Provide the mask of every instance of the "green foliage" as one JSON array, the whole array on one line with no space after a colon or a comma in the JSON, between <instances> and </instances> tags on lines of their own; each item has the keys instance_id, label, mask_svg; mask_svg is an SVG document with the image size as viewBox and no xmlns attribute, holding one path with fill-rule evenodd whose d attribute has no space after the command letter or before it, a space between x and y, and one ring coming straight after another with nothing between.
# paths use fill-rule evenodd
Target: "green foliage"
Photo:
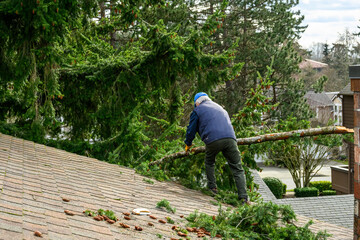
<instances>
[{"instance_id":1,"label":"green foliage","mask_svg":"<svg viewBox=\"0 0 360 240\"><path fill-rule=\"evenodd\" d=\"M283 195L285 195L287 190L287 185L284 183L282 183L283 189Z\"/></svg>"},{"instance_id":2,"label":"green foliage","mask_svg":"<svg viewBox=\"0 0 360 240\"><path fill-rule=\"evenodd\" d=\"M266 67L272 65L274 70L275 74L271 75L271 79L274 83L269 94L272 98L272 104L279 104L278 109L271 114L284 120L292 111L296 112L296 116L305 120L304 112L306 112L307 107L301 98L305 94L296 82L300 82L292 77L298 70L298 64L302 60L294 48L294 44L306 27L301 26L304 17L297 11L293 11L293 7L297 5L298 1L273 1L269 0L261 1L257 0L247 1L236 0L234 1L229 1L229 11L226 12L227 16L217 33L218 37L214 48L219 51L237 41L238 43L236 49L238 53L235 56L235 62L244 62L246 63L242 72L220 89L217 94L228 111L232 114L237 113L244 105L245 99L239 98L239 96L243 96L253 88L257 87L259 83L258 78L258 71L261 75L265 75L267 71ZM274 56L273 65L271 63Z\"/></svg>"},{"instance_id":3,"label":"green foliage","mask_svg":"<svg viewBox=\"0 0 360 240\"><path fill-rule=\"evenodd\" d=\"M331 63L330 62L330 53L329 44L325 43L323 47L323 57L322 61L327 64Z\"/></svg>"},{"instance_id":4,"label":"green foliage","mask_svg":"<svg viewBox=\"0 0 360 240\"><path fill-rule=\"evenodd\" d=\"M12 1L0 1L0 107L0 131L12 135L112 163L134 168L137 173L160 180L174 179L191 188L202 189L206 178L202 154L179 159L156 166L149 166L150 162L166 155L183 150L187 117L193 106L192 97L197 91L207 91L215 101L227 106L237 137L248 137L276 131L270 118L282 112L280 119L288 115L288 110L302 109L301 96L301 84L291 78L300 60L292 48L293 40L301 31L299 14L289 11L297 2L282 3L271 1L245 3L241 1L230 2L216 1L211 3L211 11L207 13L194 13L194 1L176 1L166 2L162 0L114 1L73 0L65 1L44 0L29 2L16 0ZM254 157L267 152L271 144L266 143L239 147L245 173L250 200L254 201L260 198L252 179L250 169L258 169ZM216 179L218 187L224 190L224 194L219 196L219 200L237 205L236 188L230 168L220 153L216 162ZM257 24L242 20L245 15L257 20ZM306 118L300 110L296 116L300 119ZM198 147L202 144L199 138L193 142ZM248 10L248 4L255 4L253 10ZM226 30L229 36L225 39L221 39ZM292 103L291 108L282 103Z\"/></svg>"},{"instance_id":5,"label":"green foliage","mask_svg":"<svg viewBox=\"0 0 360 240\"><path fill-rule=\"evenodd\" d=\"M150 179L143 178L143 181L149 184L155 184L153 183L155 182Z\"/></svg>"},{"instance_id":6,"label":"green foliage","mask_svg":"<svg viewBox=\"0 0 360 240\"><path fill-rule=\"evenodd\" d=\"M343 139L347 142L354 143L354 134L345 134L344 136L343 134Z\"/></svg>"},{"instance_id":7,"label":"green foliage","mask_svg":"<svg viewBox=\"0 0 360 240\"><path fill-rule=\"evenodd\" d=\"M297 119L306 121L314 116L314 114L311 110L305 98L306 91L304 88L304 84L302 79L296 79L298 80L293 79L288 82L286 88L282 90L277 99L280 104L276 112L274 112L272 116L279 119L284 120L289 119L287 118L293 117Z\"/></svg>"},{"instance_id":8,"label":"green foliage","mask_svg":"<svg viewBox=\"0 0 360 240\"><path fill-rule=\"evenodd\" d=\"M283 159L284 152L293 141L297 142L300 141L300 138L293 138L292 141L286 140L288 141L279 141L271 143L271 147L269 147L270 151L268 151L267 155L268 159L266 163L269 164L273 164L277 166L285 166ZM285 120L281 120L274 125L276 126L273 126L274 132L285 132L300 129L305 129L310 128L310 122L307 120L300 120L300 121L296 118L292 116L290 116Z\"/></svg>"},{"instance_id":9,"label":"green foliage","mask_svg":"<svg viewBox=\"0 0 360 240\"><path fill-rule=\"evenodd\" d=\"M259 188L259 185L257 184L252 180L250 183L247 183L247 190L248 200L252 202L261 202L262 200L260 193L258 192Z\"/></svg>"},{"instance_id":10,"label":"green foliage","mask_svg":"<svg viewBox=\"0 0 360 240\"><path fill-rule=\"evenodd\" d=\"M296 220L294 211L289 206L279 206L271 203L261 203L248 206L249 205L240 206L234 209L230 208L225 210L220 206L218 216L210 216L206 214L197 212L192 213L186 218L190 227L202 227L209 231L213 237L217 234L221 234L224 239L229 239L233 238L240 239L300 239L326 239L329 235L323 232L312 233L309 228L311 221L302 227L298 227L292 223Z\"/></svg>"},{"instance_id":11,"label":"green foliage","mask_svg":"<svg viewBox=\"0 0 360 240\"><path fill-rule=\"evenodd\" d=\"M179 227L178 230L180 232L187 234L189 233L187 230L181 227Z\"/></svg>"},{"instance_id":12,"label":"green foliage","mask_svg":"<svg viewBox=\"0 0 360 240\"><path fill-rule=\"evenodd\" d=\"M117 221L117 218L114 212L110 210L97 209L99 210L97 211L85 210L84 213L88 216L93 216L91 217L100 216L106 216L110 219L116 221Z\"/></svg>"},{"instance_id":13,"label":"green foliage","mask_svg":"<svg viewBox=\"0 0 360 240\"><path fill-rule=\"evenodd\" d=\"M170 217L166 217L168 223L173 224L175 223L174 220L173 221Z\"/></svg>"},{"instance_id":14,"label":"green foliage","mask_svg":"<svg viewBox=\"0 0 360 240\"><path fill-rule=\"evenodd\" d=\"M162 238L163 237L162 234L157 233L156 235L158 238Z\"/></svg>"},{"instance_id":15,"label":"green foliage","mask_svg":"<svg viewBox=\"0 0 360 240\"><path fill-rule=\"evenodd\" d=\"M161 208L163 207L165 208L167 212L175 213L176 212L176 208L175 207L171 207L170 202L168 200L164 199L162 199L162 200L158 202L156 206L157 208Z\"/></svg>"},{"instance_id":16,"label":"green foliage","mask_svg":"<svg viewBox=\"0 0 360 240\"><path fill-rule=\"evenodd\" d=\"M328 190L332 190L332 183L329 181L312 181L314 182L310 182L309 187L314 187L318 189L320 193L320 195L323 191Z\"/></svg>"},{"instance_id":17,"label":"green foliage","mask_svg":"<svg viewBox=\"0 0 360 240\"><path fill-rule=\"evenodd\" d=\"M84 213L89 216L96 216L96 212L89 210L85 210Z\"/></svg>"},{"instance_id":18,"label":"green foliage","mask_svg":"<svg viewBox=\"0 0 360 240\"><path fill-rule=\"evenodd\" d=\"M117 217L116 217L114 212L110 210L97 209L99 210L97 212L99 216L106 216L110 219L116 221L117 221Z\"/></svg>"},{"instance_id":19,"label":"green foliage","mask_svg":"<svg viewBox=\"0 0 360 240\"><path fill-rule=\"evenodd\" d=\"M261 119L261 112L269 112L275 110L276 105L271 104L266 94L268 90L267 86L271 86L270 76L272 73L270 66L265 77L259 76L261 83L258 87L249 92L249 98L246 100L247 104L244 108L232 117L232 122L237 137L245 137L254 136L263 132L256 127L256 124L261 125L263 123ZM204 154L190 155L184 158L174 160L166 162L159 166L168 176L180 181L184 185L190 188L199 189L203 187L206 180L205 169L203 162ZM250 169L258 169L254 159L256 154L264 153L268 150L266 145L259 145L255 146L243 146L239 147L248 188L254 188ZM236 186L234 182L232 174L226 160L221 153L217 155L216 164L216 180L218 188L231 192L236 192ZM163 155L173 153L177 151L182 151L183 142L181 141L185 138L177 138L177 142L173 140L170 142L161 137L154 141L153 149L156 148L154 159L160 159ZM152 167L148 168L143 161L140 172L143 174L153 174ZM219 196L225 201L236 205L236 198ZM175 129L175 134L184 134L186 129ZM171 129L171 124L158 121L165 126L169 126L168 129ZM194 145L200 145L200 139L195 139ZM172 133L172 131L165 130L165 132ZM256 192L252 193L255 199Z\"/></svg>"},{"instance_id":20,"label":"green foliage","mask_svg":"<svg viewBox=\"0 0 360 240\"><path fill-rule=\"evenodd\" d=\"M246 88L243 92L245 105L240 111L238 105L232 119L237 137L252 136L264 132L261 113L275 114L279 103L272 94L272 85L293 73L294 67L288 68L278 62L289 58L285 66L292 66L300 60L287 54L292 52L288 36L292 35L289 30L297 27L301 20L293 17L300 15L288 12L295 3L281 4L268 1L260 4L251 14L256 19L268 19L280 15L291 19L291 24L285 25L278 20L276 27L263 21L265 37L260 37L253 27L245 35L252 36L244 43L244 35L233 30L231 23L240 19L228 18L225 9L234 7L243 14L247 13L236 4L221 1L213 4L210 13L197 13L193 11L194 1L175 1L167 3L159 0L121 1L100 2L91 0L65 1L42 0L38 3L17 0L0 2L0 44L5 47L0 49L0 120L15 122L10 128L0 126L1 130L21 137L71 152L134 168L138 173L161 180L175 179L192 188L202 188L204 181L203 155L191 156L158 166L148 167L151 161L181 150L185 133L184 123L187 113L192 106L191 97L197 91L207 91L223 104L214 90L231 81L236 85L240 79L248 79ZM266 152L267 146L240 147L248 188L252 183L251 169L258 169L253 156ZM224 157L220 154L216 162L217 185L227 191L236 191L234 180ZM255 52L241 44L253 41L254 47L265 45ZM225 28L230 30L226 42L219 39ZM277 39L270 37L272 29L283 30L277 34ZM246 68L242 71L246 54L250 54ZM259 57L265 47L267 52L265 57ZM238 94L237 88L229 91ZM198 138L194 144L201 145ZM242 28L247 27L240 21Z\"/></svg>"},{"instance_id":21,"label":"green foliage","mask_svg":"<svg viewBox=\"0 0 360 240\"><path fill-rule=\"evenodd\" d=\"M25 138L25 134L23 130L20 128L15 124L8 123L1 121L0 122L0 132L4 134L10 135L21 138Z\"/></svg>"},{"instance_id":22,"label":"green foliage","mask_svg":"<svg viewBox=\"0 0 360 240\"><path fill-rule=\"evenodd\" d=\"M331 48L330 52L329 63L329 67L333 69L335 73L332 79L334 84L333 84L331 89L340 89L348 84L348 77L349 75L348 70L348 66L351 65L358 64L360 59L356 56L360 53L358 47L359 41L355 38L357 37L346 28L343 33L340 33L338 38Z\"/></svg>"},{"instance_id":23,"label":"green foliage","mask_svg":"<svg viewBox=\"0 0 360 240\"><path fill-rule=\"evenodd\" d=\"M319 190L317 188L313 187L306 187L302 188L295 188L294 190L296 198L297 197L314 197L319 196Z\"/></svg>"},{"instance_id":24,"label":"green foliage","mask_svg":"<svg viewBox=\"0 0 360 240\"><path fill-rule=\"evenodd\" d=\"M195 3L200 6L204 3L211 5L211 11L199 13L194 11L195 1L140 0L136 1L52 0L26 1L0 1L0 112L0 132L12 135L112 163L134 168L137 173L160 180L174 179L191 188L202 189L205 181L203 154L179 159L156 166L148 166L151 161L182 150L188 112L193 108L192 97L197 91L207 91L215 101L227 106L237 137L248 137L280 130L273 126L272 117L283 120L294 110L296 119L289 124L294 129L302 128L302 120L309 116L303 101L303 83L291 78L298 70L299 57L293 48L293 43L302 31L300 13L291 10L298 2L260 1L218 1ZM258 201L260 197L253 182L250 169L258 169L254 157L267 152L271 144L264 143L251 146L239 147L247 181L248 193L251 201ZM218 187L225 190L217 198L221 201L237 205L236 187L226 159L220 154L216 162L216 179ZM162 206L175 213L175 211L165 199ZM110 211L99 210L98 214L112 215ZM197 147L202 144L199 138L194 141ZM149 184L151 179L144 179Z\"/></svg>"},{"instance_id":25,"label":"green foliage","mask_svg":"<svg viewBox=\"0 0 360 240\"><path fill-rule=\"evenodd\" d=\"M329 79L325 76L320 77L312 86L312 89L314 89L315 93L320 93L324 91L324 85L328 80Z\"/></svg>"},{"instance_id":26,"label":"green foliage","mask_svg":"<svg viewBox=\"0 0 360 240\"><path fill-rule=\"evenodd\" d=\"M218 205L221 203L229 204L230 205L237 207L243 205L243 202L238 199L238 196L236 192L232 191L226 191L219 189L218 192L218 194L214 197L218 202L215 204ZM251 190L251 188L247 190L249 201L253 202L257 202L261 201L261 196L256 190L258 189L254 187Z\"/></svg>"},{"instance_id":27,"label":"green foliage","mask_svg":"<svg viewBox=\"0 0 360 240\"><path fill-rule=\"evenodd\" d=\"M267 156L270 160L268 162L278 165L285 166L287 167L292 177L296 187L308 186L312 178L319 170L328 159L328 154L334 146L341 146L343 137L340 135L321 135L313 137L304 137L300 138L300 133L299 136L295 136L288 139L270 143L269 151ZM295 117L290 117L286 120L282 120L277 123L274 128L278 132L310 128L310 124L309 121L298 121Z\"/></svg>"},{"instance_id":28,"label":"green foliage","mask_svg":"<svg viewBox=\"0 0 360 240\"><path fill-rule=\"evenodd\" d=\"M47 133L57 139L66 125L68 131L65 137L77 141L101 141L112 140L104 158L114 162L131 162L143 154L137 155L136 146L142 145L150 140L144 132L148 122L139 122L133 111L135 107L140 106L134 111L143 117L150 113L173 123L181 115L184 102L183 95L190 88L193 93L196 82L211 88L230 79L240 71L242 63L232 65L228 67L218 67L228 63L233 51L231 46L221 53L203 53L203 46L208 44L214 36L208 32L208 28L217 26L218 21L211 20L203 22L204 26L199 27L197 19L189 18L190 11L186 2L178 1L172 3L170 8L164 1L152 0L122 2L118 1L102 2L89 0L79 1L64 1L43 0L38 2L26 3L15 1L1 1L0 6L0 31L1 35L0 68L1 98L0 120L9 119L16 119L17 124L23 121L29 121L27 131L33 130L35 134L30 132L28 136L34 136L32 140L41 141ZM113 44L112 40L108 41L109 32L114 36L116 30L121 44ZM221 11L226 5L221 5L214 16L221 17ZM190 85L185 92L181 85ZM104 15L95 16L99 9ZM134 139L134 145L125 144ZM160 132L154 129L153 137ZM186 17L187 24L181 24ZM110 15L104 16L107 9ZM96 16L100 21L93 21Z\"/></svg>"},{"instance_id":29,"label":"green foliage","mask_svg":"<svg viewBox=\"0 0 360 240\"><path fill-rule=\"evenodd\" d=\"M57 1L51 0L31 1L13 0L13 1L0 1L0 43L2 47L0 51L0 84L1 106L7 107L0 110L0 119L13 118L21 125L25 123L30 126L26 126L35 140L40 141L44 139L45 131L52 131L58 121L55 117L54 100L55 96L62 98L59 86L58 70L61 59L57 46L65 43L70 29L78 27L80 17L86 17L90 19L97 2L93 0L81 0Z\"/></svg>"},{"instance_id":30,"label":"green foliage","mask_svg":"<svg viewBox=\"0 0 360 240\"><path fill-rule=\"evenodd\" d=\"M336 195L336 191L334 190L325 190L321 192L321 196L323 196Z\"/></svg>"},{"instance_id":31,"label":"green foliage","mask_svg":"<svg viewBox=\"0 0 360 240\"><path fill-rule=\"evenodd\" d=\"M279 179L275 177L267 177L263 178L263 180L277 199L282 198L282 197L284 193L284 189L283 184L280 179ZM285 191L286 193L286 190Z\"/></svg>"}]
</instances>

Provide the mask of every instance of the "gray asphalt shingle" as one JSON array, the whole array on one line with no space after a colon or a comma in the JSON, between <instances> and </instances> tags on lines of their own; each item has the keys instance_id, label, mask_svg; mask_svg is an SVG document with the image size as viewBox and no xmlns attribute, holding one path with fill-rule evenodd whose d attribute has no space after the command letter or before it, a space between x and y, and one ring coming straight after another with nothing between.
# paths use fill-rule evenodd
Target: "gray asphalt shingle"
<instances>
[{"instance_id":1,"label":"gray asphalt shingle","mask_svg":"<svg viewBox=\"0 0 360 240\"><path fill-rule=\"evenodd\" d=\"M312 197L302 198L294 198L276 199L256 171L253 171L254 179L255 182L260 185L260 192L265 202L271 201L277 204L284 205L291 205L293 209L297 214L320 220L326 222L334 224L347 228L352 232L353 226L354 194L327 196Z\"/></svg>"},{"instance_id":2,"label":"gray asphalt shingle","mask_svg":"<svg viewBox=\"0 0 360 240\"><path fill-rule=\"evenodd\" d=\"M352 230L353 228L354 194L349 194L347 195L323 196L319 197L301 198L278 199L274 202L278 204L291 205L296 213L302 215L309 217L315 218L319 220L339 225L348 228Z\"/></svg>"}]
</instances>

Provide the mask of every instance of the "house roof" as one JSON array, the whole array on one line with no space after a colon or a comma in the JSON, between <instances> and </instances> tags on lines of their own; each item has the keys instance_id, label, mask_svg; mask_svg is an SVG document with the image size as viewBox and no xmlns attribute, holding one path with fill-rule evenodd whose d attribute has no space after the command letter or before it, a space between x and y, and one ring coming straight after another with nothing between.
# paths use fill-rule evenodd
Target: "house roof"
<instances>
[{"instance_id":1,"label":"house roof","mask_svg":"<svg viewBox=\"0 0 360 240\"><path fill-rule=\"evenodd\" d=\"M348 95L353 96L353 91L351 91L351 83L347 84L339 93L339 95Z\"/></svg>"},{"instance_id":2,"label":"house roof","mask_svg":"<svg viewBox=\"0 0 360 240\"><path fill-rule=\"evenodd\" d=\"M329 97L331 101L335 101L334 100L337 96L338 98L339 92L325 92L325 94Z\"/></svg>"},{"instance_id":3,"label":"house roof","mask_svg":"<svg viewBox=\"0 0 360 240\"><path fill-rule=\"evenodd\" d=\"M328 67L328 64L324 63L309 59L307 59L303 60L299 65L299 68L302 69L310 67L315 69L319 69Z\"/></svg>"},{"instance_id":4,"label":"house roof","mask_svg":"<svg viewBox=\"0 0 360 240\"><path fill-rule=\"evenodd\" d=\"M309 91L305 94L304 98L306 98L309 105L314 107L325 106L332 106L333 104L333 103L328 95L324 92L318 93L313 92L315 91Z\"/></svg>"},{"instance_id":5,"label":"house roof","mask_svg":"<svg viewBox=\"0 0 360 240\"><path fill-rule=\"evenodd\" d=\"M218 207L209 202L214 199L197 191L189 189L173 182L161 182L154 180L154 184L145 183L143 176L136 174L134 170L94 159L70 153L50 147L6 135L0 134L0 196L0 235L6 239L39 239L34 236L34 231L40 231L44 239L158 239L156 234L160 234L166 239L173 238L180 238L171 230L172 224L163 224L146 216L131 216L132 220L124 220L122 212L130 212L135 208L148 208L159 220L169 216L181 225L185 225L185 221L179 215L187 215L197 209L201 212L214 215L218 213ZM121 222L128 224L131 228L121 228L118 222L112 225L102 221L98 222L82 213L85 209L96 210L100 208L113 210ZM328 239L352 239L351 230L336 225L314 220L314 224L309 227L313 230L317 231L326 229L333 237ZM177 210L175 214L170 214L155 207L157 202L166 198ZM310 218L298 215L298 224L304 225ZM64 213L66 209L76 214L71 216ZM135 225L143 227L143 231L134 230ZM196 235L190 235L192 239L197 239ZM62 198L67 198L70 202L65 202ZM147 226L150 221L155 226Z\"/></svg>"}]
</instances>

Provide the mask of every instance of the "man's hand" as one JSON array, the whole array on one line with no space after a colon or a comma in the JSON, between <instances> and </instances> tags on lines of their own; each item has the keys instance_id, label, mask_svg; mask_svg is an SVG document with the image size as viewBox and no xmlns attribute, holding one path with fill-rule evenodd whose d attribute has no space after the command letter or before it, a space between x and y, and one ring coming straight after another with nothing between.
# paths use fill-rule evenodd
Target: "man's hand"
<instances>
[{"instance_id":1,"label":"man's hand","mask_svg":"<svg viewBox=\"0 0 360 240\"><path fill-rule=\"evenodd\" d=\"M190 146L186 145L185 148L185 152L188 153L192 145Z\"/></svg>"}]
</instances>

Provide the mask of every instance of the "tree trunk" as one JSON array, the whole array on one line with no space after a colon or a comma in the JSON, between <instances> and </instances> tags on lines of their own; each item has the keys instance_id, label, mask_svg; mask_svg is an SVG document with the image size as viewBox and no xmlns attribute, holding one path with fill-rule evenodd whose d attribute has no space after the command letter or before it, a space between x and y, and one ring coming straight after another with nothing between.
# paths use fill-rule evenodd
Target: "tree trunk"
<instances>
[{"instance_id":1,"label":"tree trunk","mask_svg":"<svg viewBox=\"0 0 360 240\"><path fill-rule=\"evenodd\" d=\"M105 18L105 3L106 2L102 1L99 3L100 7L100 15L101 19L104 18Z\"/></svg>"},{"instance_id":2,"label":"tree trunk","mask_svg":"<svg viewBox=\"0 0 360 240\"><path fill-rule=\"evenodd\" d=\"M257 136L245 138L241 138L237 139L237 145L248 145L260 143L268 141L272 141L283 140L287 139L291 137L303 137L320 135L335 134L339 134L354 133L353 129L349 129L344 127L332 126L329 127L315 128L296 130L288 132L284 132L268 134ZM160 159L150 163L149 165L153 165L161 163L168 160L172 160L185 157L191 154L184 151L179 152L165 156ZM203 146L201 147L193 148L190 153L193 155L205 152L205 147Z\"/></svg>"},{"instance_id":3,"label":"tree trunk","mask_svg":"<svg viewBox=\"0 0 360 240\"><path fill-rule=\"evenodd\" d=\"M32 70L30 76L30 80L32 87L34 90L35 91L31 93L34 97L34 103L35 115L34 122L38 121L40 117L39 114L39 106L40 100L38 94L38 90L37 92L38 87L37 78L38 78L37 67L36 57L35 53L31 53L32 66Z\"/></svg>"},{"instance_id":4,"label":"tree trunk","mask_svg":"<svg viewBox=\"0 0 360 240\"><path fill-rule=\"evenodd\" d=\"M116 45L116 30L112 30L110 33L110 44L114 49ZM111 0L110 3L110 16L113 16L114 12L113 12L112 8L115 4L114 5L114 0Z\"/></svg>"}]
</instances>

